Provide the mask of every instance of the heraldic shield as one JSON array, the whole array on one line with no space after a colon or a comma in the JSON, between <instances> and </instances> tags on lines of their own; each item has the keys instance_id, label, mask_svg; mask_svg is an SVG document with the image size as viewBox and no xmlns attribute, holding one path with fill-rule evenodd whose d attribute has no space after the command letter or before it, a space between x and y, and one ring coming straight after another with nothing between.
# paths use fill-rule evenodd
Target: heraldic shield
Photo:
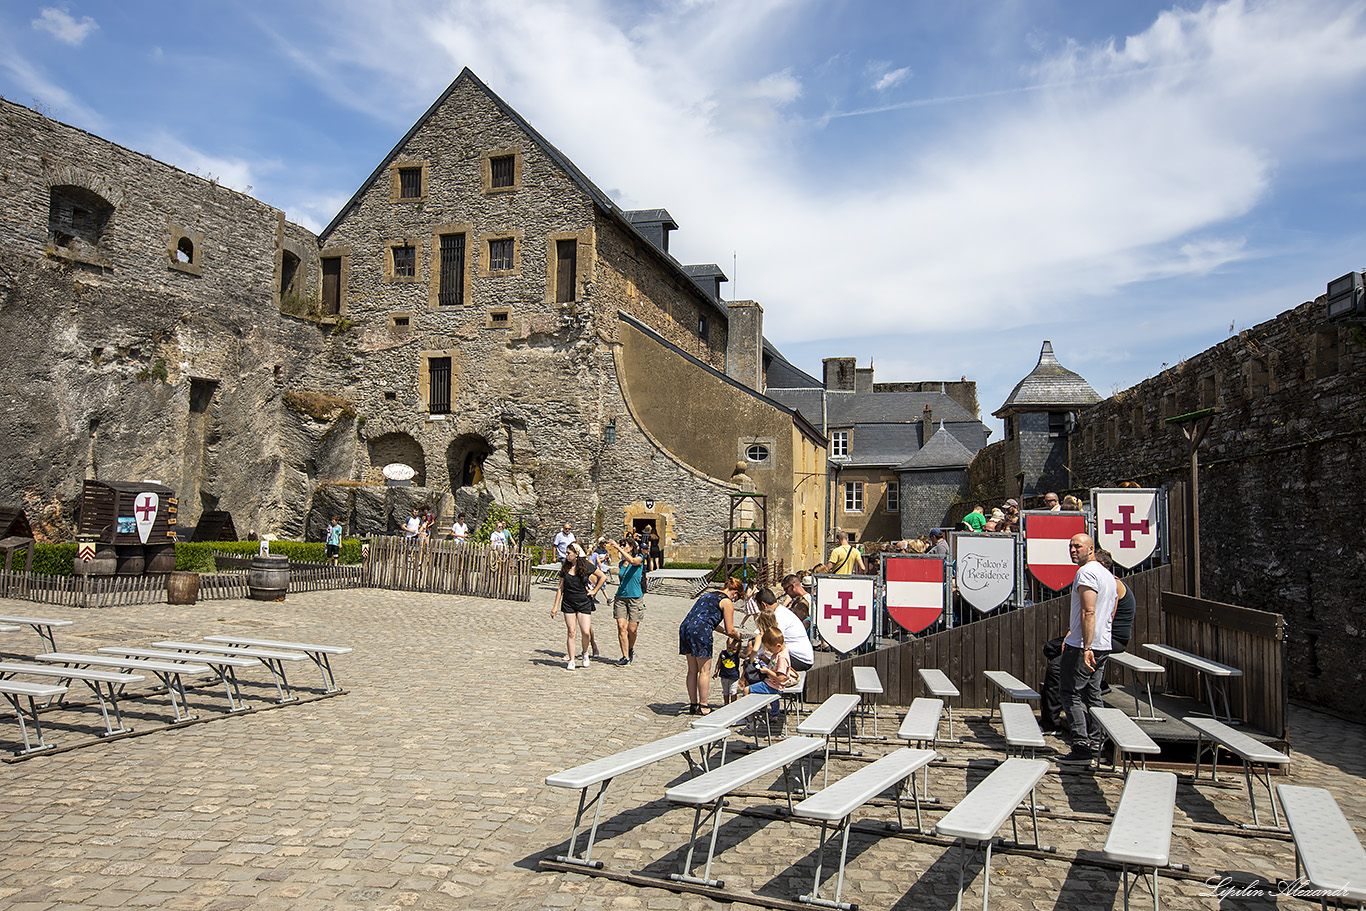
<instances>
[{"instance_id":1,"label":"heraldic shield","mask_svg":"<svg viewBox=\"0 0 1366 911\"><path fill-rule=\"evenodd\" d=\"M1077 512L1026 512L1023 517L1025 537L1025 556L1029 571L1038 581L1053 591L1060 591L1073 582L1078 568L1072 561L1068 547L1071 537L1087 532L1085 514Z\"/></svg>"},{"instance_id":2,"label":"heraldic shield","mask_svg":"<svg viewBox=\"0 0 1366 911\"><path fill-rule=\"evenodd\" d=\"M159 506L159 496L153 492L143 492L136 495L134 509L134 517L139 538L142 543L146 544L156 519Z\"/></svg>"},{"instance_id":3,"label":"heraldic shield","mask_svg":"<svg viewBox=\"0 0 1366 911\"><path fill-rule=\"evenodd\" d=\"M816 577L817 629L824 640L842 654L850 652L866 642L873 630L873 611L874 579L870 577L833 575Z\"/></svg>"},{"instance_id":4,"label":"heraldic shield","mask_svg":"<svg viewBox=\"0 0 1366 911\"><path fill-rule=\"evenodd\" d=\"M989 613L1011 597L1014 591L1016 561L1014 536L993 534L976 535L967 533L954 535L955 560L957 567L956 582L963 599L981 613Z\"/></svg>"},{"instance_id":5,"label":"heraldic shield","mask_svg":"<svg viewBox=\"0 0 1366 911\"><path fill-rule=\"evenodd\" d=\"M1114 489L1093 491L1097 545L1109 551L1115 563L1126 568L1133 568L1149 558L1158 544L1157 489Z\"/></svg>"},{"instance_id":6,"label":"heraldic shield","mask_svg":"<svg viewBox=\"0 0 1366 911\"><path fill-rule=\"evenodd\" d=\"M935 623L943 613L945 598L944 559L916 556L888 556L885 561L885 599L888 612L897 623L912 633L918 633Z\"/></svg>"}]
</instances>

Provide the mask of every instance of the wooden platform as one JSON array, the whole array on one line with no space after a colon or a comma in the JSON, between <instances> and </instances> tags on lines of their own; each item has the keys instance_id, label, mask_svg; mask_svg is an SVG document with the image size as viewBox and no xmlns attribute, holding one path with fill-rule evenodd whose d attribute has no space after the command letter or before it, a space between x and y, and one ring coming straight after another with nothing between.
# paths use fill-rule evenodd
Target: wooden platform
<instances>
[{"instance_id":1,"label":"wooden platform","mask_svg":"<svg viewBox=\"0 0 1366 911\"><path fill-rule=\"evenodd\" d=\"M1155 715L1166 720L1156 722L1135 718L1136 723L1161 747L1167 744L1187 746L1195 744L1198 734L1197 730L1180 719L1187 717L1214 718L1207 704L1184 696L1153 691ZM1106 705L1119 709L1131 716L1138 715L1141 703L1143 715L1148 713L1145 691L1127 684L1119 686L1112 684L1110 691L1102 698ZM1257 740L1283 751L1289 751L1289 743L1243 723L1238 730Z\"/></svg>"}]
</instances>

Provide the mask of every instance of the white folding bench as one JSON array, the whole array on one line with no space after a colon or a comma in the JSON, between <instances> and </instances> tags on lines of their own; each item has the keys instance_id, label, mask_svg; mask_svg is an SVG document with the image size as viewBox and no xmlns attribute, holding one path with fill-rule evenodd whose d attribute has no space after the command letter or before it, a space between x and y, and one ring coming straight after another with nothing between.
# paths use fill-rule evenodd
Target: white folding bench
<instances>
[{"instance_id":1,"label":"white folding bench","mask_svg":"<svg viewBox=\"0 0 1366 911\"><path fill-rule=\"evenodd\" d=\"M753 716L760 714L768 732L768 742L772 742L771 724L768 712L764 710L781 698L778 694L751 693L741 697L728 705L714 709L707 714L692 721L691 727L702 729L721 728L726 729L743 724ZM754 727L755 745L758 746L758 723Z\"/></svg>"},{"instance_id":2,"label":"white folding bench","mask_svg":"<svg viewBox=\"0 0 1366 911\"><path fill-rule=\"evenodd\" d=\"M1197 675L1197 689L1202 678L1204 682L1212 714L1218 719L1219 713L1215 697L1216 691L1222 699L1224 706L1224 722L1234 723L1227 692L1226 683L1229 679L1242 676L1243 672L1237 668L1207 659L1195 654L1163 644L1145 643L1144 648L1155 654L1193 669Z\"/></svg>"},{"instance_id":3,"label":"white folding bench","mask_svg":"<svg viewBox=\"0 0 1366 911\"><path fill-rule=\"evenodd\" d=\"M196 655L168 650L113 647L99 647L97 653L133 658L184 663L197 663L209 666L222 680L229 703L229 712L237 712L246 710L247 706L243 705L235 674L235 668L247 668L256 666L257 662L249 658L215 655Z\"/></svg>"},{"instance_id":4,"label":"white folding bench","mask_svg":"<svg viewBox=\"0 0 1366 911\"><path fill-rule=\"evenodd\" d=\"M693 806L695 814L687 853L680 873L669 874L671 880L721 888L725 882L709 879L725 796L762 775L781 768L787 793L788 812L793 811L790 765L821 749L824 740L814 737L792 737L747 754L666 791L665 798L673 802ZM691 871L698 830L702 823L704 810L713 823L705 868L701 877L692 876Z\"/></svg>"},{"instance_id":5,"label":"white folding bench","mask_svg":"<svg viewBox=\"0 0 1366 911\"><path fill-rule=\"evenodd\" d=\"M104 670L68 668L42 664L13 663L0 663L0 679L20 675L54 678L64 681L61 685L66 686L66 681L79 680L87 685L97 697L102 714L106 730L102 737L127 732L118 709L117 694L126 684L141 682L146 678L140 675ZM118 725L116 729L110 715L110 709Z\"/></svg>"},{"instance_id":6,"label":"white folding bench","mask_svg":"<svg viewBox=\"0 0 1366 911\"><path fill-rule=\"evenodd\" d=\"M840 901L846 861L851 819L855 812L873 798L889 789L893 789L897 810L897 823L889 828L896 832L904 828L902 813L902 791L909 790L915 800L917 831L921 831L923 826L919 796L913 784L907 789L904 784L938 755L934 750L902 748L882 757L803 801L794 808L794 816L821 821L821 829L818 844L818 854L812 891L799 897L799 902L849 911L855 906ZM819 897L826 843L842 831L842 840L834 901ZM827 837L828 826L835 822L835 830Z\"/></svg>"},{"instance_id":7,"label":"white folding bench","mask_svg":"<svg viewBox=\"0 0 1366 911\"><path fill-rule=\"evenodd\" d=\"M804 689L807 676L807 671L797 671L798 678L796 682L781 691L781 701L783 714L791 709L799 722L801 718L801 708L804 698Z\"/></svg>"},{"instance_id":8,"label":"white folding bench","mask_svg":"<svg viewBox=\"0 0 1366 911\"><path fill-rule=\"evenodd\" d=\"M999 704L1003 727L1004 736L1007 743L1007 756L1018 755L1022 757L1029 751L1029 758L1033 758L1037 750L1046 748L1046 744L1033 709L1028 704L1003 702Z\"/></svg>"},{"instance_id":9,"label":"white folding bench","mask_svg":"<svg viewBox=\"0 0 1366 911\"><path fill-rule=\"evenodd\" d=\"M301 652L293 651L234 647L210 644L173 641L162 641L153 643L154 647L189 652L194 656L207 654L224 655L257 659L271 672L279 695L279 703L296 701L298 697L293 695L284 670L284 663L307 660L308 656Z\"/></svg>"},{"instance_id":10,"label":"white folding bench","mask_svg":"<svg viewBox=\"0 0 1366 911\"><path fill-rule=\"evenodd\" d=\"M1132 718L1156 723L1166 720L1156 714L1152 691L1152 678L1166 674L1164 666L1127 652L1115 652L1108 655L1107 663L1116 665L1129 671L1136 692L1141 678L1146 691L1149 712L1146 716L1141 712L1142 704L1135 698L1137 712Z\"/></svg>"},{"instance_id":11,"label":"white folding bench","mask_svg":"<svg viewBox=\"0 0 1366 911\"><path fill-rule=\"evenodd\" d=\"M34 659L56 664L73 665L80 667L111 668L130 673L140 670L156 677L167 690L175 715L176 722L192 720L197 717L189 714L182 677L197 677L214 673L210 667L200 664L187 664L131 658L125 658L112 655L89 655L72 653L55 652L36 655Z\"/></svg>"},{"instance_id":12,"label":"white folding bench","mask_svg":"<svg viewBox=\"0 0 1366 911\"><path fill-rule=\"evenodd\" d=\"M1146 755L1159 755L1162 749L1134 721L1120 709L1105 707L1093 707L1090 713L1113 745L1117 756L1116 764L1122 771L1128 772L1135 753L1141 758L1142 767L1146 771Z\"/></svg>"},{"instance_id":13,"label":"white folding bench","mask_svg":"<svg viewBox=\"0 0 1366 911\"><path fill-rule=\"evenodd\" d=\"M999 830L1008 817L1011 821L1014 843L1019 844L1015 813L1025 798L1029 799L1034 835L1033 847L1042 850L1050 850L1039 845L1035 788L1049 769L1049 763L1043 760L1013 757L1006 760L965 796L935 827L935 833L957 839L960 850L960 864L957 909L961 911L964 886L964 871L969 845L976 850L985 846L983 911L988 907L992 850Z\"/></svg>"},{"instance_id":14,"label":"white folding bench","mask_svg":"<svg viewBox=\"0 0 1366 911\"><path fill-rule=\"evenodd\" d=\"M943 671L930 668L923 668L918 671L923 684L929 696L943 700L947 710L949 729L949 741L956 740L953 730L952 704L949 700L960 697L960 692L954 685Z\"/></svg>"},{"instance_id":15,"label":"white folding bench","mask_svg":"<svg viewBox=\"0 0 1366 911\"><path fill-rule=\"evenodd\" d=\"M1039 693L1019 680L1008 672L1002 671L989 670L983 672L988 682L994 686L1007 698L1018 701L1038 702L1041 698ZM995 704L994 702L988 720L994 716Z\"/></svg>"},{"instance_id":16,"label":"white folding bench","mask_svg":"<svg viewBox=\"0 0 1366 911\"><path fill-rule=\"evenodd\" d=\"M56 650L53 628L73 625L73 620L49 619L20 616L0 616L0 623L24 625L31 627L39 636L46 648L52 651Z\"/></svg>"},{"instance_id":17,"label":"white folding bench","mask_svg":"<svg viewBox=\"0 0 1366 911\"><path fill-rule=\"evenodd\" d=\"M828 784L829 763L832 737L838 751L838 728L847 723L847 731L849 746L848 755L854 755L853 746L853 727L850 715L860 703L861 696L854 694L836 694L829 697L796 727L798 735L821 737L825 743L823 772L825 784Z\"/></svg>"},{"instance_id":18,"label":"white folding bench","mask_svg":"<svg viewBox=\"0 0 1366 911\"><path fill-rule=\"evenodd\" d=\"M1319 892L1321 908L1327 909L1327 897L1335 897L1338 902L1355 901L1360 910L1366 902L1366 853L1354 830L1331 793L1325 789L1283 784L1275 786L1294 842L1296 882L1302 877L1311 888Z\"/></svg>"},{"instance_id":19,"label":"white folding bench","mask_svg":"<svg viewBox=\"0 0 1366 911\"><path fill-rule=\"evenodd\" d=\"M898 731L897 737L908 742L914 742L918 748L924 748L928 742L930 749L937 751L938 731L944 708L944 700L936 698L918 697L912 701ZM928 767L923 774L924 779L920 799L937 803L937 799L928 797Z\"/></svg>"},{"instance_id":20,"label":"white folding bench","mask_svg":"<svg viewBox=\"0 0 1366 911\"><path fill-rule=\"evenodd\" d=\"M35 683L5 679L0 681L0 695L10 702L16 713L24 745L23 749L16 751L16 755L24 755L52 748L43 738L35 699L50 699L63 696L68 690L62 685ZM28 702L27 716L32 720L37 740L37 746L33 745L25 718L26 712L21 703L21 699Z\"/></svg>"},{"instance_id":21,"label":"white folding bench","mask_svg":"<svg viewBox=\"0 0 1366 911\"><path fill-rule=\"evenodd\" d=\"M884 694L884 689L877 671L874 667L854 667L853 672L853 679L855 692L864 697L872 697L871 700L861 702L859 706L860 717L870 711L873 717L874 727L873 737L878 737L877 726L877 696Z\"/></svg>"},{"instance_id":22,"label":"white folding bench","mask_svg":"<svg viewBox=\"0 0 1366 911\"><path fill-rule=\"evenodd\" d=\"M348 654L354 650L349 647L320 644L314 644L261 639L249 639L236 636L219 635L203 637L208 642L240 647L274 649L303 652L312 660L322 673L325 693L341 692L341 688L336 685L335 679L330 663L330 657Z\"/></svg>"},{"instance_id":23,"label":"white folding bench","mask_svg":"<svg viewBox=\"0 0 1366 911\"><path fill-rule=\"evenodd\" d=\"M17 632L21 630L21 627L16 625L0 624L0 632Z\"/></svg>"},{"instance_id":24,"label":"white folding bench","mask_svg":"<svg viewBox=\"0 0 1366 911\"><path fill-rule=\"evenodd\" d=\"M1253 813L1253 825L1245 828L1260 828L1253 785L1254 774L1265 786L1272 806L1276 829L1281 829L1279 814L1270 779L1270 765L1287 765L1291 760L1289 756L1214 719L1189 717L1182 720L1197 730L1196 764L1194 777L1198 780L1205 739L1210 741L1212 780L1217 780L1218 749L1222 747L1238 756L1242 761L1246 786ZM1262 773L1257 775L1254 768L1260 764Z\"/></svg>"},{"instance_id":25,"label":"white folding bench","mask_svg":"<svg viewBox=\"0 0 1366 911\"><path fill-rule=\"evenodd\" d=\"M719 741L722 745L720 763L725 761L725 742L729 728L697 728L586 763L547 777L544 783L553 787L580 789L579 805L571 832L568 854L556 857L559 862L601 869L602 864L591 859L601 812L604 792L614 778L675 755L682 755L692 772L708 770L706 752ZM575 848L583 817L589 805L595 809L583 856L576 856ZM595 785L599 787L590 801L587 793ZM699 752L698 762L693 760L690 752L696 748Z\"/></svg>"},{"instance_id":26,"label":"white folding bench","mask_svg":"<svg viewBox=\"0 0 1366 911\"><path fill-rule=\"evenodd\" d=\"M1158 890L1158 869L1168 865L1177 781L1175 774L1168 772L1133 770L1128 774L1118 807L1112 821L1103 849L1105 858L1121 864L1125 911L1129 909L1129 896L1132 888L1147 877L1146 871L1151 868L1151 890L1155 911L1159 911ZM1131 887L1128 878L1130 865L1136 867L1136 876Z\"/></svg>"}]
</instances>

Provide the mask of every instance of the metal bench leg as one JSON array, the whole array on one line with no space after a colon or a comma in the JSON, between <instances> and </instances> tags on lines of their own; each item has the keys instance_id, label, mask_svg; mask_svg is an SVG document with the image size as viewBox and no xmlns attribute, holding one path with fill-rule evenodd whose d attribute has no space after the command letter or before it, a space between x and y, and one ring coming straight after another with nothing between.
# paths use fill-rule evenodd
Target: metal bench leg
<instances>
[{"instance_id":1,"label":"metal bench leg","mask_svg":"<svg viewBox=\"0 0 1366 911\"><path fill-rule=\"evenodd\" d=\"M24 746L22 750L15 751L17 755L24 755L49 749L52 747L43 740L36 704L33 697L26 697L29 705L28 713L32 719L38 743L37 747L32 745L25 719L25 712L21 705L18 695L5 693L5 697L12 704L18 719Z\"/></svg>"},{"instance_id":2,"label":"metal bench leg","mask_svg":"<svg viewBox=\"0 0 1366 911\"><path fill-rule=\"evenodd\" d=\"M309 656L322 673L324 684L324 692L329 694L333 693L340 692L340 688L336 685L335 680L330 664L330 659L326 654L308 652Z\"/></svg>"},{"instance_id":3,"label":"metal bench leg","mask_svg":"<svg viewBox=\"0 0 1366 911\"><path fill-rule=\"evenodd\" d=\"M588 787L581 789L579 805L572 828L568 854L556 857L556 861L598 869L602 868L603 863L591 861L591 853L594 846L602 805L602 799L606 789L612 779L608 779L600 784L598 791L591 801L587 801ZM588 805L594 806L594 817L587 839L585 852L582 858L575 855L575 848L582 819Z\"/></svg>"},{"instance_id":4,"label":"metal bench leg","mask_svg":"<svg viewBox=\"0 0 1366 911\"><path fill-rule=\"evenodd\" d=\"M847 857L847 849L850 830L850 817L845 817L836 828L836 833L842 832L843 837L837 879L835 900L819 898L819 893L824 860L825 846L828 841L827 834L828 822L822 821L817 863L812 891L808 894L799 896L798 901L807 904L847 911L855 906L840 901L844 871Z\"/></svg>"},{"instance_id":5,"label":"metal bench leg","mask_svg":"<svg viewBox=\"0 0 1366 911\"><path fill-rule=\"evenodd\" d=\"M991 864L991 858L994 845L994 839L989 839L986 846L984 873L983 911L988 911Z\"/></svg>"},{"instance_id":6,"label":"metal bench leg","mask_svg":"<svg viewBox=\"0 0 1366 911\"><path fill-rule=\"evenodd\" d=\"M696 837L702 818L703 808L699 806L695 809L695 815L689 849L684 862L684 872L680 874L670 874L670 880L686 882L718 888L723 887L724 881L710 879L710 869L712 864L724 802L724 795L715 801L708 813L713 822L706 864L701 878L690 875L696 842Z\"/></svg>"},{"instance_id":7,"label":"metal bench leg","mask_svg":"<svg viewBox=\"0 0 1366 911\"><path fill-rule=\"evenodd\" d=\"M262 658L262 662L272 673L279 697L278 703L283 704L288 702L297 701L298 697L293 695L287 680L282 661Z\"/></svg>"},{"instance_id":8,"label":"metal bench leg","mask_svg":"<svg viewBox=\"0 0 1366 911\"><path fill-rule=\"evenodd\" d=\"M113 683L102 684L97 681L88 681L98 700L106 730L101 736L110 736L128 731L123 724L116 697ZM114 711L114 717L118 724L117 729L112 725L108 709L111 705ZM107 696L100 686L108 686Z\"/></svg>"},{"instance_id":9,"label":"metal bench leg","mask_svg":"<svg viewBox=\"0 0 1366 911\"><path fill-rule=\"evenodd\" d=\"M160 672L152 672L166 689L171 702L177 723L196 719L198 717L189 713L185 691L179 673Z\"/></svg>"}]
</instances>

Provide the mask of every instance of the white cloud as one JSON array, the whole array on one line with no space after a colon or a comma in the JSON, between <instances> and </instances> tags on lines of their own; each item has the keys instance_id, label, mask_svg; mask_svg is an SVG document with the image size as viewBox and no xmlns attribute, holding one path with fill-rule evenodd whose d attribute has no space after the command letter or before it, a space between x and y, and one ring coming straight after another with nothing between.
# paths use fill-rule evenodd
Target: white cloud
<instances>
[{"instance_id":1,"label":"white cloud","mask_svg":"<svg viewBox=\"0 0 1366 911\"><path fill-rule=\"evenodd\" d=\"M70 45L78 47L84 42L91 32L97 29L98 25L93 18L87 16L77 20L64 10L49 7L42 9L38 18L32 20L31 24L34 29L48 32L58 40Z\"/></svg>"},{"instance_id":2,"label":"white cloud","mask_svg":"<svg viewBox=\"0 0 1366 911\"><path fill-rule=\"evenodd\" d=\"M255 182L251 163L238 158L216 156L194 148L168 133L156 133L148 142L147 153L157 159L203 178L244 193L251 193Z\"/></svg>"},{"instance_id":3,"label":"white cloud","mask_svg":"<svg viewBox=\"0 0 1366 911\"><path fill-rule=\"evenodd\" d=\"M882 92L900 85L909 77L911 72L909 67L903 67L892 69L890 63L884 62L878 62L870 65L870 73L874 78L871 86L875 91Z\"/></svg>"}]
</instances>

